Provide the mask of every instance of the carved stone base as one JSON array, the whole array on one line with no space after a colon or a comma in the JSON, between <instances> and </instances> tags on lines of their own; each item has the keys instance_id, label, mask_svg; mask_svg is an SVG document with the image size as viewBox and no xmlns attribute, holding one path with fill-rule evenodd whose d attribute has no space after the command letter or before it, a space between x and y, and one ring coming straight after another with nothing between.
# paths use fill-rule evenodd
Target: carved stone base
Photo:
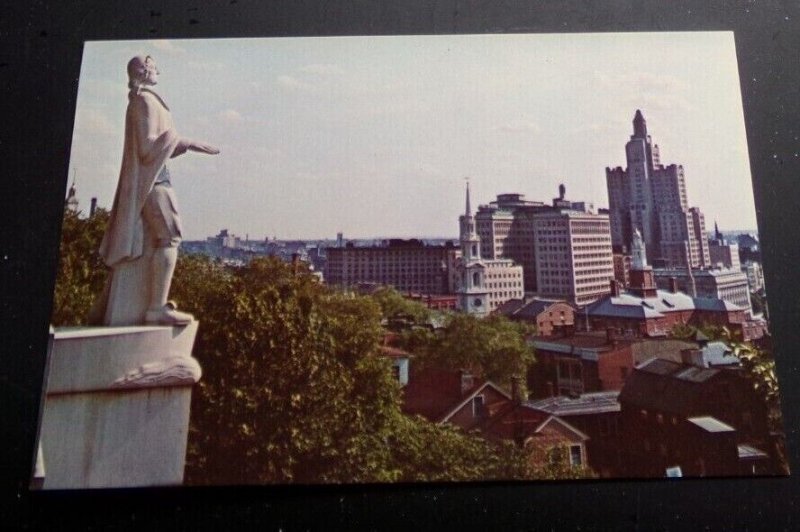
<instances>
[{"instance_id":1,"label":"carved stone base","mask_svg":"<svg viewBox=\"0 0 800 532\"><path fill-rule=\"evenodd\" d=\"M190 355L199 322L194 321L183 327L154 326L67 328L57 330L53 334L45 401L40 430L41 459L44 472L42 489L67 489L178 485L182 484L187 441L192 386L201 376L200 366Z\"/></svg>"}]
</instances>

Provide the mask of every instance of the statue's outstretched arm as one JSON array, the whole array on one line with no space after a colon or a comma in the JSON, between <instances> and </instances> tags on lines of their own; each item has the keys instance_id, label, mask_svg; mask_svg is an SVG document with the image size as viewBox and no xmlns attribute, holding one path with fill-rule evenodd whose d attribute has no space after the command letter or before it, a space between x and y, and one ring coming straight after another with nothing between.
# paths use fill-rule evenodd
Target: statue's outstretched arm
<instances>
[{"instance_id":1,"label":"statue's outstretched arm","mask_svg":"<svg viewBox=\"0 0 800 532\"><path fill-rule=\"evenodd\" d=\"M199 153L212 154L212 155L217 154L221 151L210 144L204 142L196 141L185 138L181 138L171 156L173 158L183 154L187 151L194 151Z\"/></svg>"}]
</instances>

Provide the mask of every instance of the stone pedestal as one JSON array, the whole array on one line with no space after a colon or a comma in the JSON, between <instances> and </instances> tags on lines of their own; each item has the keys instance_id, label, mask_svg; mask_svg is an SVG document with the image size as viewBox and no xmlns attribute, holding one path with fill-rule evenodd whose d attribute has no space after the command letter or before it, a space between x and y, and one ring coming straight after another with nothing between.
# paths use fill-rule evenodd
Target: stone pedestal
<instances>
[{"instance_id":1,"label":"stone pedestal","mask_svg":"<svg viewBox=\"0 0 800 532\"><path fill-rule=\"evenodd\" d=\"M44 470L43 489L99 488L180 485L183 479L192 387L200 378L201 368L191 354L198 321L182 327L151 326L64 328L53 333L45 400L40 430L41 456Z\"/></svg>"}]
</instances>

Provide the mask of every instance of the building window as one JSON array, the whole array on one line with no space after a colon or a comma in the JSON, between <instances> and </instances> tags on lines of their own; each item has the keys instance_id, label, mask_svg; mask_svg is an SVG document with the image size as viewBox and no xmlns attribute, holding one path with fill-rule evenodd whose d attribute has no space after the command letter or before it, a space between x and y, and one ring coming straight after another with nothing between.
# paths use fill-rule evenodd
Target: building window
<instances>
[{"instance_id":1,"label":"building window","mask_svg":"<svg viewBox=\"0 0 800 532\"><path fill-rule=\"evenodd\" d=\"M583 465L583 453L581 445L570 445L570 465L574 467L578 467Z\"/></svg>"}]
</instances>

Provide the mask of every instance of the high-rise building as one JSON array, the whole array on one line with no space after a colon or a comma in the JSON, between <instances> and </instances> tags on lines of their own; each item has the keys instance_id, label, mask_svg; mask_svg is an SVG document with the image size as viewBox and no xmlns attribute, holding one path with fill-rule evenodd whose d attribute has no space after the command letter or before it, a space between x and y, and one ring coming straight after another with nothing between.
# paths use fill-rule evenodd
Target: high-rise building
<instances>
[{"instance_id":1,"label":"high-rise building","mask_svg":"<svg viewBox=\"0 0 800 532\"><path fill-rule=\"evenodd\" d=\"M748 261L740 265L741 269L747 277L750 291L757 292L764 288L764 278L762 269L760 263L752 261Z\"/></svg>"},{"instance_id":2,"label":"high-rise building","mask_svg":"<svg viewBox=\"0 0 800 532\"><path fill-rule=\"evenodd\" d=\"M461 258L455 261L457 306L459 310L478 316L485 316L502 304L511 299L520 299L524 297L524 282L523 267L508 258L483 258L481 250L481 239L476 229L476 223L471 211L469 188L467 183L465 214L459 217Z\"/></svg>"},{"instance_id":3,"label":"high-rise building","mask_svg":"<svg viewBox=\"0 0 800 532\"><path fill-rule=\"evenodd\" d=\"M614 278L614 270L609 219L607 215L566 209L557 209L549 212L539 212L533 218L535 249L535 273L537 277L537 294L544 298L565 299L576 305L581 306L591 302L610 292L610 280Z\"/></svg>"},{"instance_id":4,"label":"high-rise building","mask_svg":"<svg viewBox=\"0 0 800 532\"><path fill-rule=\"evenodd\" d=\"M496 200L486 205L480 205L475 215L476 228L481 242L481 256L486 259L496 259L503 258L510 259L521 265L524 271L525 291L534 292L537 287L536 283L533 217L535 213L552 209L542 202L524 200L523 194L511 193L498 195Z\"/></svg>"},{"instance_id":5,"label":"high-rise building","mask_svg":"<svg viewBox=\"0 0 800 532\"><path fill-rule=\"evenodd\" d=\"M630 249L633 230L639 230L647 249L649 263L670 267L677 267L685 264L685 248L684 243L688 243L691 265L695 268L708 267L710 261L703 214L695 207L689 208L683 166L673 164L666 166L661 164L658 144L653 144L641 111L637 109L633 122L633 132L626 146L627 167L606 168L612 243L617 250Z\"/></svg>"},{"instance_id":6,"label":"high-rise building","mask_svg":"<svg viewBox=\"0 0 800 532\"><path fill-rule=\"evenodd\" d=\"M559 195L549 205L542 202L525 200L523 194L500 194L491 204L479 206L475 218L483 259L511 259L522 266L524 273L525 291L547 298L565 299L581 306L609 292L608 280L615 276L611 245L609 215L594 213L592 204L568 201L565 197L566 191L564 185L559 186Z\"/></svg>"},{"instance_id":7,"label":"high-rise building","mask_svg":"<svg viewBox=\"0 0 800 532\"><path fill-rule=\"evenodd\" d=\"M732 303L749 312L751 308L751 304L749 296L748 281L746 274L740 270L726 268L716 269L692 270L691 274L686 268L675 268L671 269L655 269L655 281L660 290L669 290L672 283L676 283L677 289L686 293L699 297L720 299Z\"/></svg>"},{"instance_id":8,"label":"high-rise building","mask_svg":"<svg viewBox=\"0 0 800 532\"><path fill-rule=\"evenodd\" d=\"M524 271L525 291L529 293L542 293L538 284L535 232L537 216L570 211L582 213L588 217L594 217L592 205L585 202L575 202L565 199L566 190L563 184L559 186L559 196L552 199L552 204L524 199L524 195L516 193L499 194L496 200L486 205L480 205L475 216L476 227L481 243L481 251L483 259L511 259L522 266Z\"/></svg>"}]
</instances>

